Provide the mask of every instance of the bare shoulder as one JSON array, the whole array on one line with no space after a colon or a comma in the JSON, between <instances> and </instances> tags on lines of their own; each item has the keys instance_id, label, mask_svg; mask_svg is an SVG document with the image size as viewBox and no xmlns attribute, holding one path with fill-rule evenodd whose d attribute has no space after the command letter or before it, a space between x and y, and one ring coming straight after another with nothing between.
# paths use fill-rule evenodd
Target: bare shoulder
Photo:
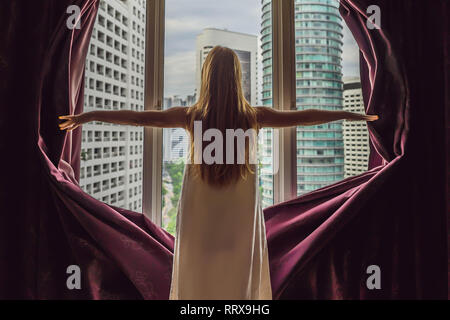
<instances>
[{"instance_id":1,"label":"bare shoulder","mask_svg":"<svg viewBox=\"0 0 450 320\"><path fill-rule=\"evenodd\" d=\"M279 113L279 111L267 106L256 106L258 107L254 107L256 111L257 119L258 124L262 127L264 127L268 125L271 119L272 121L273 117Z\"/></svg>"},{"instance_id":2,"label":"bare shoulder","mask_svg":"<svg viewBox=\"0 0 450 320\"><path fill-rule=\"evenodd\" d=\"M256 110L256 114L259 121L260 117L264 117L267 113L270 108L269 108L265 106L254 106L256 107L252 107Z\"/></svg>"},{"instance_id":3,"label":"bare shoulder","mask_svg":"<svg viewBox=\"0 0 450 320\"><path fill-rule=\"evenodd\" d=\"M186 114L189 107L183 106L174 106L176 107L172 107L165 110L164 111L168 113L177 114Z\"/></svg>"},{"instance_id":4,"label":"bare shoulder","mask_svg":"<svg viewBox=\"0 0 450 320\"><path fill-rule=\"evenodd\" d=\"M163 110L149 110L142 113L145 118L146 125L151 126L167 128L182 127L184 128L186 124L186 116L188 107L180 106L176 106Z\"/></svg>"},{"instance_id":5,"label":"bare shoulder","mask_svg":"<svg viewBox=\"0 0 450 320\"><path fill-rule=\"evenodd\" d=\"M171 116L176 117L184 117L186 116L188 112L187 112L189 107L183 106L175 106L173 107L172 107L162 111L162 112L166 113Z\"/></svg>"},{"instance_id":6,"label":"bare shoulder","mask_svg":"<svg viewBox=\"0 0 450 320\"><path fill-rule=\"evenodd\" d=\"M167 109L168 114L175 120L180 127L186 128L188 123L188 113L189 107L185 106L177 106Z\"/></svg>"}]
</instances>

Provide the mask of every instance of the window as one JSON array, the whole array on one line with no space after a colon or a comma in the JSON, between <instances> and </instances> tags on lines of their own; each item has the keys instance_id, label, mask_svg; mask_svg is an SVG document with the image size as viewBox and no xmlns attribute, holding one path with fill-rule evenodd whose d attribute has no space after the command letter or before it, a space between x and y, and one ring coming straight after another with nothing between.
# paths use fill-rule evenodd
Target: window
<instances>
[{"instance_id":1,"label":"window","mask_svg":"<svg viewBox=\"0 0 450 320\"><path fill-rule=\"evenodd\" d=\"M345 110L364 113L362 99L358 109L350 109L343 99L343 95L349 87L345 83L359 83L358 77L347 77L358 75L358 48L338 11L339 2L334 0L295 0L292 7L286 9L289 5L289 1L281 3L274 2L274 6L267 6L265 11L276 10L275 17L272 21L274 29L286 26L279 18L286 20L293 19L294 30L290 30L293 34L290 39L295 43L295 54L293 58L277 57L274 62L274 68L277 61L289 70L280 69L290 77L290 72L294 70L295 89L291 90L291 81L285 82L278 78L278 89L283 90L282 99L274 102L275 106L288 100L284 105L295 99L295 109L300 110L312 108L326 110ZM352 148L351 144L362 131L369 138L365 122L349 123L343 121L337 121L314 126L299 126L295 130L283 129L279 155L280 167L279 175L273 185L263 185L263 190L274 190L277 201L287 200L297 195L301 195L341 180L344 178L367 170L368 148L368 138L365 150L361 149L357 154L366 161L365 167L362 166L355 171L354 159L344 149ZM360 127L360 132L354 134L347 129L354 125ZM263 76L263 87L271 80ZM343 56L352 57L352 60L342 61ZM283 29L284 38L289 39L285 28ZM289 48L288 43L282 43L281 48ZM268 61L263 67L273 67ZM297 152L291 152L293 144ZM295 170L291 172L293 162ZM348 139L343 135L348 133ZM268 26L269 22L263 24Z\"/></svg>"},{"instance_id":2,"label":"window","mask_svg":"<svg viewBox=\"0 0 450 320\"><path fill-rule=\"evenodd\" d=\"M364 113L358 66L359 50L338 11L339 0L253 0L243 1L197 0L109 1L101 0L95 28L97 37L91 39L91 50L87 57L86 82L86 111L102 108L109 110L129 109L138 110L192 105L197 100L200 68L206 56L215 45L224 45L234 50L241 61L244 93L248 101L255 106L267 106L282 110L315 108L326 110L345 110ZM113 201L116 206L144 212L153 221L173 234L185 160L188 154L189 140L183 129L169 129L128 127L95 122L83 126L83 136L81 170L83 174L80 183L84 189L98 199ZM259 161L260 193L263 207L289 199L367 170L369 138L365 122L336 121L327 124L278 130L266 129L260 132L258 147Z\"/></svg>"},{"instance_id":3,"label":"window","mask_svg":"<svg viewBox=\"0 0 450 320\"><path fill-rule=\"evenodd\" d=\"M261 72L259 63L261 52L259 41L261 25L260 1L232 2L219 0L201 1L165 0L165 26L164 89L163 105L164 109L176 106L190 106L196 102L199 94L201 68L206 57L212 48L216 45L222 45L230 48L235 51L241 63L242 71L242 83L244 95L251 105L256 106L261 104L261 92L259 88L261 81ZM162 145L162 218L162 226L173 233L175 229L175 223L178 201L180 196L185 160L188 155L190 142L189 137L184 129L164 129ZM194 25L190 21L200 21Z\"/></svg>"}]
</instances>

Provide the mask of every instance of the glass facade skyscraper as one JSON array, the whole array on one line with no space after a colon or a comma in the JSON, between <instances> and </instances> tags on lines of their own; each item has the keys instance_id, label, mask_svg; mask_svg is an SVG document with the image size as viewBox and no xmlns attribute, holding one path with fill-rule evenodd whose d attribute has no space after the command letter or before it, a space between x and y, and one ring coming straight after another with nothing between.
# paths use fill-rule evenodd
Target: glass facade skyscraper
<instances>
[{"instance_id":1,"label":"glass facade skyscraper","mask_svg":"<svg viewBox=\"0 0 450 320\"><path fill-rule=\"evenodd\" d=\"M298 110L310 109L333 110L342 110L343 105L342 62L343 31L342 20L338 8L340 3L336 0L295 0L295 44L296 60L296 106ZM297 127L297 194L300 195L331 184L344 178L344 152L342 130L342 120L321 125ZM261 36L263 60L263 86L262 99L263 105L272 106L272 94L271 25L271 0L262 0L262 23ZM263 188L267 188L267 182L261 176Z\"/></svg>"},{"instance_id":2,"label":"glass facade skyscraper","mask_svg":"<svg viewBox=\"0 0 450 320\"><path fill-rule=\"evenodd\" d=\"M271 12L271 0L262 0L261 39L262 72L261 101L263 106L272 107L273 103L272 94L272 30L271 21L272 17ZM271 150L273 135L273 130L265 128L261 133L262 139L260 143L264 146L265 152L263 159L261 159L262 165L260 172L260 182L262 206L265 207L272 205L274 196L273 189L272 160L270 159L273 155Z\"/></svg>"},{"instance_id":3,"label":"glass facade skyscraper","mask_svg":"<svg viewBox=\"0 0 450 320\"><path fill-rule=\"evenodd\" d=\"M339 2L335 0L295 0L295 9L296 67L296 104L298 111L312 108L326 110L342 110L343 105L342 68L342 19L338 10ZM297 127L297 194L302 194L336 182L344 178L344 151L342 131L342 121L306 127Z\"/></svg>"}]
</instances>

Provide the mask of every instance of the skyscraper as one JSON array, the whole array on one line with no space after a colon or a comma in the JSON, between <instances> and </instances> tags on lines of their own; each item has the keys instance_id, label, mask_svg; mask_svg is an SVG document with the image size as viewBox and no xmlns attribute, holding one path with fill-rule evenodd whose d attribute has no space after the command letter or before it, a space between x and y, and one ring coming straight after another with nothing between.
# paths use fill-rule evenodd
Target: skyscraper
<instances>
[{"instance_id":1,"label":"skyscraper","mask_svg":"<svg viewBox=\"0 0 450 320\"><path fill-rule=\"evenodd\" d=\"M272 107L273 102L272 97L272 49L271 0L261 0L262 6L261 34L262 76L262 92L261 97L263 106ZM262 206L265 207L272 205L274 200L272 167L270 164L272 159L268 159L274 155L270 152L273 138L273 130L264 129L261 134L263 144L266 150L268 150L266 159L263 159L263 165L260 172L260 182Z\"/></svg>"},{"instance_id":2,"label":"skyscraper","mask_svg":"<svg viewBox=\"0 0 450 320\"><path fill-rule=\"evenodd\" d=\"M253 107L258 104L258 85L257 81L258 77L258 66L257 62L258 46L258 37L254 35L212 28L206 28L197 36L196 51L196 87L197 97L200 89L201 69L205 58L213 47L219 45L227 47L233 50L237 55L241 64L242 70L242 84L245 97Z\"/></svg>"},{"instance_id":3,"label":"skyscraper","mask_svg":"<svg viewBox=\"0 0 450 320\"><path fill-rule=\"evenodd\" d=\"M368 170L369 146L369 136L366 122L362 121L344 121L343 126L344 151L345 163L344 167L345 173L345 178L363 173ZM365 113L360 80L359 77L344 77L344 102L343 107L345 111L355 112L364 114Z\"/></svg>"},{"instance_id":4,"label":"skyscraper","mask_svg":"<svg viewBox=\"0 0 450 320\"><path fill-rule=\"evenodd\" d=\"M130 0L126 1L114 0L105 1L101 0L99 9L92 35L89 52L86 60L85 81L85 111L102 110L135 110L142 111L144 107L145 30L146 20L145 0ZM80 181L80 186L88 193L100 200L116 206L134 210L141 211L142 195L142 188L141 184L142 176L143 132L142 128L130 126L122 126L98 122L83 124Z\"/></svg>"},{"instance_id":5,"label":"skyscraper","mask_svg":"<svg viewBox=\"0 0 450 320\"><path fill-rule=\"evenodd\" d=\"M185 129L179 128L168 128L164 129L163 140L163 153L164 161L169 162L175 162L181 159L184 161L188 153L188 148L189 144L188 137L186 133ZM175 106L190 106L195 103L193 95L188 95L185 100L177 95L176 96L164 98L164 110Z\"/></svg>"},{"instance_id":6,"label":"skyscraper","mask_svg":"<svg viewBox=\"0 0 450 320\"><path fill-rule=\"evenodd\" d=\"M295 0L295 41L296 63L296 104L298 111L311 108L325 110L342 110L342 44L343 32L342 20L338 8L340 3L336 0ZM297 127L297 191L298 195L317 189L343 179L344 175L344 155L342 133L342 122L333 122L320 125ZM271 6L271 0L262 0L262 21L261 38L263 54L263 105L272 106L272 95ZM262 180L263 188L272 188L268 178L267 181ZM271 194L270 189L263 193Z\"/></svg>"}]
</instances>

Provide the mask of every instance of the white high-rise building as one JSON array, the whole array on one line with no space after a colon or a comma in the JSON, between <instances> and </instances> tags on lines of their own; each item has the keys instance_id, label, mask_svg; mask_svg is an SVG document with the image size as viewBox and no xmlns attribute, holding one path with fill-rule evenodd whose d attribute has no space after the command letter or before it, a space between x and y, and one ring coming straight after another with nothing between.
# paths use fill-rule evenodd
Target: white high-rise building
<instances>
[{"instance_id":1,"label":"white high-rise building","mask_svg":"<svg viewBox=\"0 0 450 320\"><path fill-rule=\"evenodd\" d=\"M242 69L242 84L244 95L251 105L255 106L259 103L258 94L258 65L257 61L258 47L258 37L255 35L248 34L213 28L206 28L197 36L196 45L196 92L198 97L201 80L201 68L206 57L212 48L218 45L230 48L236 53L240 61Z\"/></svg>"},{"instance_id":2,"label":"white high-rise building","mask_svg":"<svg viewBox=\"0 0 450 320\"><path fill-rule=\"evenodd\" d=\"M101 0L94 28L86 61L85 84L85 111L102 110L144 110L144 92L146 5L146 0L129 0L125 1L117 0ZM137 211L142 211L142 201L143 129L135 126L123 126L99 122L92 122L83 125L82 138L82 149L80 179L80 186L88 193L97 199L112 205Z\"/></svg>"},{"instance_id":3,"label":"white high-rise building","mask_svg":"<svg viewBox=\"0 0 450 320\"><path fill-rule=\"evenodd\" d=\"M164 150L163 148L164 156L164 161L169 162L175 162L181 160L185 161L186 157L188 153L188 146L189 144L188 137L185 130L181 128L172 128L168 129L165 129L164 136Z\"/></svg>"},{"instance_id":4,"label":"white high-rise building","mask_svg":"<svg viewBox=\"0 0 450 320\"><path fill-rule=\"evenodd\" d=\"M164 129L163 140L163 157L164 161L169 162L175 162L181 159L185 160L188 153L188 148L189 144L188 137L185 130L181 128L168 128ZM164 98L164 109L179 106L190 106L195 103L195 98L193 95L189 95L184 99L177 95L176 96Z\"/></svg>"},{"instance_id":5,"label":"white high-rise building","mask_svg":"<svg viewBox=\"0 0 450 320\"><path fill-rule=\"evenodd\" d=\"M363 173L368 170L369 146L369 138L366 121L343 121L343 128L344 150L344 170L345 178ZM359 77L344 77L343 95L344 97L343 110L358 113L365 113L362 93L360 79Z\"/></svg>"}]
</instances>

